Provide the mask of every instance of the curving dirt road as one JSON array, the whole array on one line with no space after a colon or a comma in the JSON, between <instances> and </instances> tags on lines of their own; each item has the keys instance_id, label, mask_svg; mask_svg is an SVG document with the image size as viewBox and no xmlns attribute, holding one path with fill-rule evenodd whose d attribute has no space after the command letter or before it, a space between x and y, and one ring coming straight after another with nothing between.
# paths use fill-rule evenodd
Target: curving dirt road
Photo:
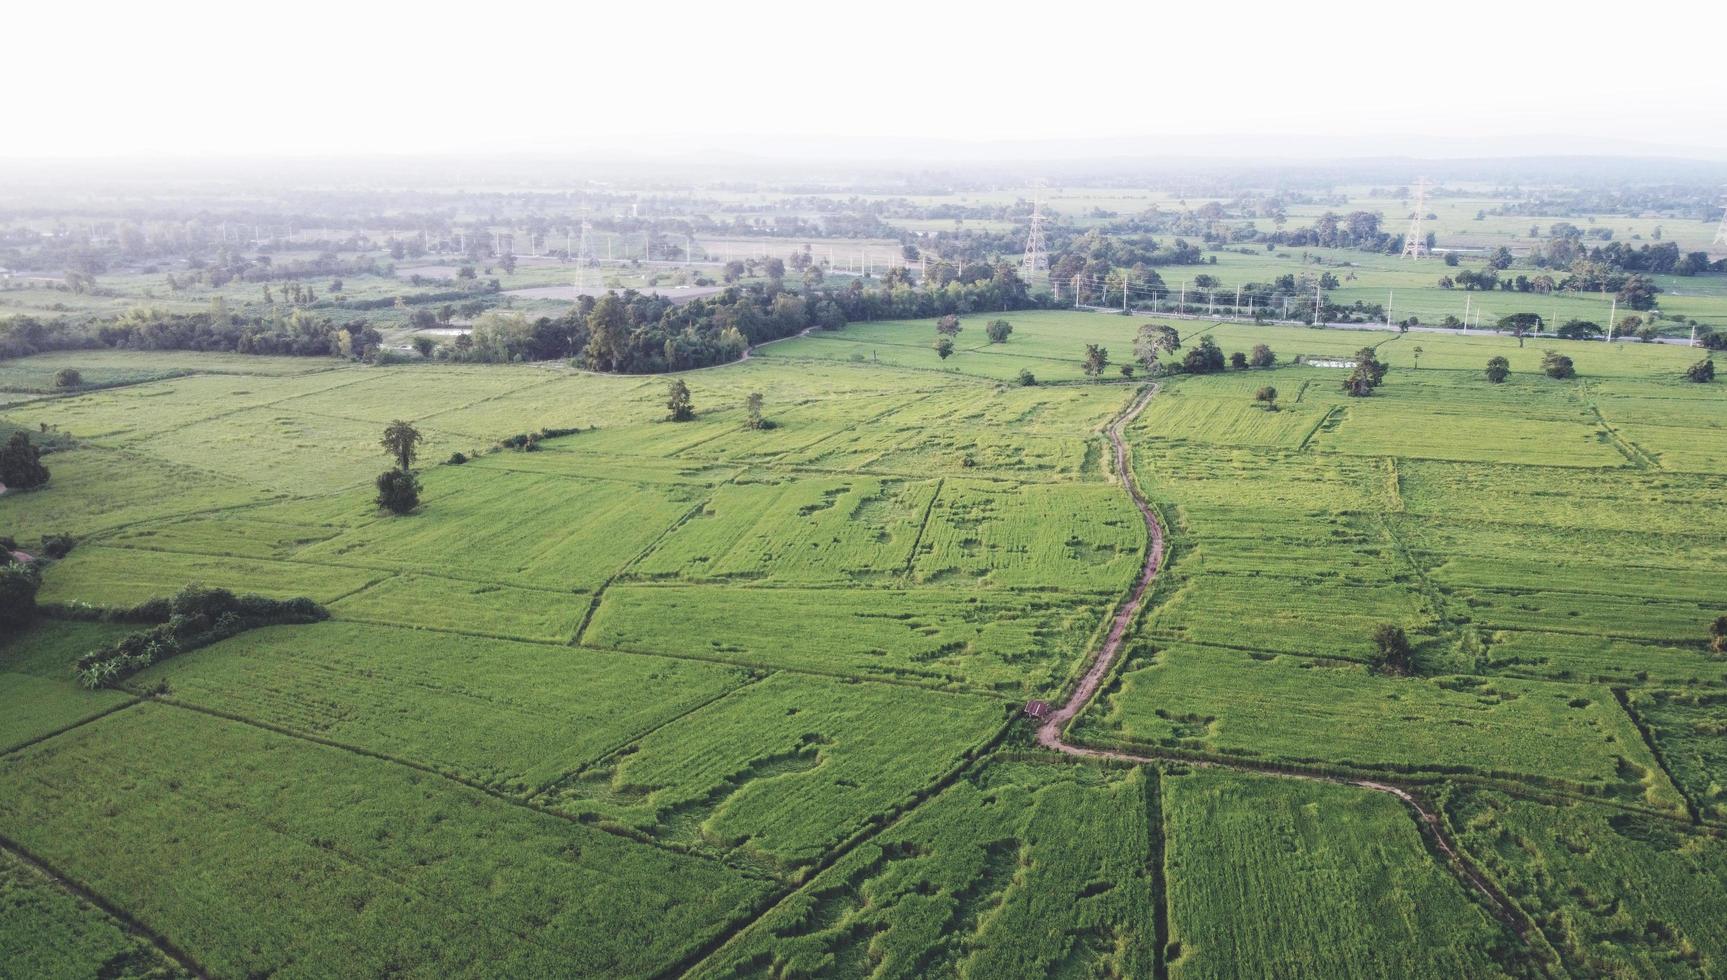
<instances>
[{"instance_id":1,"label":"curving dirt road","mask_svg":"<svg viewBox=\"0 0 1727 980\"><path fill-rule=\"evenodd\" d=\"M1072 719L1089 705L1119 658L1128 628L1141 609L1165 557L1163 527L1133 473L1123 431L1142 412L1159 387L1154 384L1146 388L1105 430L1113 449L1116 471L1146 525L1148 544L1142 571L1130 595L1117 609L1106 638L1067 700L1044 719L1037 730L1037 744L1069 756L1103 759L1142 764L1159 761L1160 756L1089 747L1068 742L1065 730ZM1480 894L1496 916L1521 936L1528 925L1495 888L1468 863L1447 837L1439 817L1409 789L1387 782L1281 771L1269 766L1211 760L1202 761L1173 755L1166 757L1188 766L1226 768L1266 775L1353 786L1393 796L1414 810L1419 824L1461 880Z\"/></svg>"}]
</instances>

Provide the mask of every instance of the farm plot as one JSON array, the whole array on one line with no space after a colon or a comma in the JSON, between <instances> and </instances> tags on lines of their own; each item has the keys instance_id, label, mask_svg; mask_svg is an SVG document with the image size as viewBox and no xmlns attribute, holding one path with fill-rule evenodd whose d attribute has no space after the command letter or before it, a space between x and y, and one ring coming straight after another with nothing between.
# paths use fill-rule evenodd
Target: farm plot
<instances>
[{"instance_id":1,"label":"farm plot","mask_svg":"<svg viewBox=\"0 0 1727 980\"><path fill-rule=\"evenodd\" d=\"M1268 976L1445 978L1526 973L1520 941L1487 913L1424 845L1411 814L1390 796L1345 786L1200 769L1171 774L1162 779L1169 917L1170 976L1179 980L1216 977ZM1321 915L1320 908L1348 914Z\"/></svg>"},{"instance_id":2,"label":"farm plot","mask_svg":"<svg viewBox=\"0 0 1727 980\"><path fill-rule=\"evenodd\" d=\"M1144 523L1120 487L1067 484L1004 484L950 479L944 482L928 514L928 523L910 567L917 583L974 586L1023 587L1104 592L1130 582L1143 561L1146 539Z\"/></svg>"},{"instance_id":3,"label":"farm plot","mask_svg":"<svg viewBox=\"0 0 1727 980\"><path fill-rule=\"evenodd\" d=\"M1311 445L1317 450L1343 453L1463 461L1510 462L1551 466L1620 467L1627 462L1598 424L1591 420L1562 421L1407 409L1357 403L1347 407L1334 422L1321 426Z\"/></svg>"},{"instance_id":4,"label":"farm plot","mask_svg":"<svg viewBox=\"0 0 1727 980\"><path fill-rule=\"evenodd\" d=\"M116 690L85 691L76 686L71 677L72 661L130 631L133 627L94 623L42 621L10 635L0 636L0 754L133 701L132 696Z\"/></svg>"},{"instance_id":5,"label":"farm plot","mask_svg":"<svg viewBox=\"0 0 1727 980\"><path fill-rule=\"evenodd\" d=\"M1295 391L1278 390L1283 401L1278 411L1269 411L1252 400L1252 392L1245 392L1237 398L1224 398L1213 395L1213 385L1193 383L1171 386L1154 398L1129 429L1130 437L1179 446L1189 442L1219 445L1299 448L1326 417L1332 406L1318 401L1294 403ZM1274 379L1260 376L1259 381L1268 384Z\"/></svg>"},{"instance_id":6,"label":"farm plot","mask_svg":"<svg viewBox=\"0 0 1727 980\"><path fill-rule=\"evenodd\" d=\"M670 484L643 486L518 473L505 470L444 466L425 473L422 509L409 519L375 521L301 550L297 558L392 570L427 572L452 577L568 591L592 591L631 561L699 502L704 489ZM368 502L355 499L356 512L365 512Z\"/></svg>"},{"instance_id":7,"label":"farm plot","mask_svg":"<svg viewBox=\"0 0 1727 980\"><path fill-rule=\"evenodd\" d=\"M289 377L198 375L36 402L8 410L8 418L33 427L40 423L51 424L81 440L91 440L103 445L132 445L153 435L178 432L196 424L202 433L204 424L244 409L264 406L303 394L354 385L367 379L367 375L356 368Z\"/></svg>"},{"instance_id":8,"label":"farm plot","mask_svg":"<svg viewBox=\"0 0 1727 980\"><path fill-rule=\"evenodd\" d=\"M65 890L61 884L9 853L0 850L0 960L10 977L93 977L132 980L178 980L189 975L147 941L127 931L125 926L93 905Z\"/></svg>"},{"instance_id":9,"label":"farm plot","mask_svg":"<svg viewBox=\"0 0 1727 980\"><path fill-rule=\"evenodd\" d=\"M0 760L0 831L175 942L212 974L596 975L646 977L698 947L730 918L762 897L766 885L708 860L673 853L493 799L476 790L396 765L175 707L145 703Z\"/></svg>"},{"instance_id":10,"label":"farm plot","mask_svg":"<svg viewBox=\"0 0 1727 980\"><path fill-rule=\"evenodd\" d=\"M564 644L572 640L591 599L585 594L555 590L526 589L492 583L405 573L400 575L385 573L378 581L331 604L330 611L338 618L375 624L455 632L477 636Z\"/></svg>"},{"instance_id":11,"label":"farm plot","mask_svg":"<svg viewBox=\"0 0 1727 980\"><path fill-rule=\"evenodd\" d=\"M938 486L937 481L903 481L862 476L850 479L820 477L795 479L765 475L722 487L690 518L680 524L629 571L633 577L696 580L767 580L795 583L861 581L897 578L904 572Z\"/></svg>"},{"instance_id":12,"label":"farm plot","mask_svg":"<svg viewBox=\"0 0 1727 980\"><path fill-rule=\"evenodd\" d=\"M279 598L308 597L323 603L357 590L380 577L378 572L309 563L146 551L91 545L82 547L48 569L39 597L41 602L83 603L106 608L130 608L154 597L171 595L187 584L199 584Z\"/></svg>"},{"instance_id":13,"label":"farm plot","mask_svg":"<svg viewBox=\"0 0 1727 980\"><path fill-rule=\"evenodd\" d=\"M381 427L373 423L287 411L277 406L236 410L200 422L189 430L178 429L134 441L129 448L153 458L205 469L252 485L267 493L318 494L367 483L383 468L379 440ZM425 460L441 459L453 451L473 449L470 439L421 426L426 441L419 449Z\"/></svg>"},{"instance_id":14,"label":"farm plot","mask_svg":"<svg viewBox=\"0 0 1727 980\"><path fill-rule=\"evenodd\" d=\"M1716 692L1661 690L1633 690L1628 693L1629 704L1652 734L1662 758L1676 781L1704 819L1727 820L1727 735L1727 694Z\"/></svg>"},{"instance_id":15,"label":"farm plot","mask_svg":"<svg viewBox=\"0 0 1727 980\"><path fill-rule=\"evenodd\" d=\"M1459 792L1446 802L1444 814L1462 845L1493 881L1533 918L1573 975L1715 976L1727 965L1727 918L1719 914L1727 898L1727 844L1717 835L1692 831L1681 823L1582 804L1542 805L1487 791Z\"/></svg>"},{"instance_id":16,"label":"farm plot","mask_svg":"<svg viewBox=\"0 0 1727 980\"><path fill-rule=\"evenodd\" d=\"M1051 596L929 588L915 589L854 588L849 590L730 586L616 585L608 589L581 639L585 645L710 659L766 668L784 668L908 682L923 685L993 691L1015 696L1052 692L1074 669L1101 620L1109 597L1074 594Z\"/></svg>"},{"instance_id":17,"label":"farm plot","mask_svg":"<svg viewBox=\"0 0 1727 980\"><path fill-rule=\"evenodd\" d=\"M1217 447L1200 450L1166 445L1156 440L1134 441L1132 464L1140 483L1155 499L1175 502L1196 532L1202 535L1213 527L1225 527L1243 514L1259 516L1266 512L1312 514L1351 510L1388 510L1397 508L1396 475L1383 461L1360 457L1330 457L1316 460L1311 454ZM1205 520L1206 513L1229 507L1220 520Z\"/></svg>"},{"instance_id":18,"label":"farm plot","mask_svg":"<svg viewBox=\"0 0 1727 980\"><path fill-rule=\"evenodd\" d=\"M1459 773L1560 786L1678 812L1683 804L1631 722L1606 688L1472 676L1393 678L1374 675L1358 664L1307 660L1171 643L1129 665L1115 689L1108 692L1101 717L1086 716L1081 734L1108 740L1262 760L1410 773Z\"/></svg>"},{"instance_id":19,"label":"farm plot","mask_svg":"<svg viewBox=\"0 0 1727 980\"><path fill-rule=\"evenodd\" d=\"M818 875L691 973L700 980L800 976L1151 976L1159 953L1156 934L1156 779L1151 769L1112 771L1084 765L1050 766L994 761Z\"/></svg>"},{"instance_id":20,"label":"farm plot","mask_svg":"<svg viewBox=\"0 0 1727 980\"><path fill-rule=\"evenodd\" d=\"M755 863L776 874L791 875L880 815L904 804L987 743L1003 727L1006 711L998 701L875 684L854 683L778 674L744 688L653 731L604 760L553 784L536 801L579 819L624 827L668 844Z\"/></svg>"},{"instance_id":21,"label":"farm plot","mask_svg":"<svg viewBox=\"0 0 1727 980\"><path fill-rule=\"evenodd\" d=\"M51 473L50 485L37 491L7 493L0 507L9 530L25 541L27 533L69 533L80 536L144 520L190 514L253 503L267 496L244 482L192 466L169 463L127 451L82 446L50 454L42 460Z\"/></svg>"},{"instance_id":22,"label":"farm plot","mask_svg":"<svg viewBox=\"0 0 1727 980\"><path fill-rule=\"evenodd\" d=\"M58 392L54 383L55 375L67 367L79 371L85 386L102 387L144 383L193 373L279 376L329 371L335 362L321 359L170 351L92 350L76 350L45 353L7 360L0 367L0 391L31 392Z\"/></svg>"},{"instance_id":23,"label":"farm plot","mask_svg":"<svg viewBox=\"0 0 1727 980\"><path fill-rule=\"evenodd\" d=\"M1614 470L1400 461L1398 467L1401 495L1409 513L1458 522L1536 524L1556 528L1603 529L1650 535L1727 535L1727 510L1718 506L1721 481L1695 475L1624 469Z\"/></svg>"},{"instance_id":24,"label":"farm plot","mask_svg":"<svg viewBox=\"0 0 1727 980\"><path fill-rule=\"evenodd\" d=\"M174 700L409 761L505 792L526 794L599 758L630 739L749 681L747 672L718 665L338 622L260 629L156 665L131 683L146 687L166 680Z\"/></svg>"},{"instance_id":25,"label":"farm plot","mask_svg":"<svg viewBox=\"0 0 1727 980\"><path fill-rule=\"evenodd\" d=\"M499 438L508 432L474 431L461 426L464 409L519 392L530 397L535 388L553 383L560 376L545 368L497 365L477 369L468 367L447 368L418 365L411 367L370 372L364 383L299 396L276 402L273 407L285 413L328 416L373 423L376 429L394 419L411 419L470 436ZM569 427L580 422L565 422L558 427Z\"/></svg>"},{"instance_id":26,"label":"farm plot","mask_svg":"<svg viewBox=\"0 0 1727 980\"><path fill-rule=\"evenodd\" d=\"M1698 644L1660 644L1573 633L1503 630L1481 634L1485 645L1483 667L1495 673L1618 685L1650 683L1721 687L1727 686L1727 661L1709 658Z\"/></svg>"}]
</instances>

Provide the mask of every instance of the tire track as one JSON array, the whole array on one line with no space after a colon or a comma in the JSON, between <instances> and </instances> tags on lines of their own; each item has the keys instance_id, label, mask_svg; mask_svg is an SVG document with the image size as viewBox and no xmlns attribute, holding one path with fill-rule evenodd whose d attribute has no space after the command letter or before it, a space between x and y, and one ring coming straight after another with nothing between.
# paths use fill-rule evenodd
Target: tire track
<instances>
[{"instance_id":1,"label":"tire track","mask_svg":"<svg viewBox=\"0 0 1727 980\"><path fill-rule=\"evenodd\" d=\"M1112 445L1116 471L1146 526L1149 541L1141 573L1127 599L1118 608L1105 639L1092 658L1090 665L1066 701L1042 721L1035 735L1040 746L1068 756L1140 764L1157 763L1161 756L1087 747L1067 741L1066 728L1091 702L1119 659L1127 630L1144 606L1145 599L1162 566L1164 557L1164 532L1160 521L1133 473L1123 432L1147 406L1159 387L1153 383L1106 427L1106 436ZM1522 937L1534 928L1496 888L1466 860L1448 836L1439 815L1409 789L1390 782L1287 772L1270 767L1179 759L1183 765L1233 769L1267 775L1352 786L1390 795L1413 810L1419 829L1428 837L1460 880L1481 896L1495 917Z\"/></svg>"}]
</instances>

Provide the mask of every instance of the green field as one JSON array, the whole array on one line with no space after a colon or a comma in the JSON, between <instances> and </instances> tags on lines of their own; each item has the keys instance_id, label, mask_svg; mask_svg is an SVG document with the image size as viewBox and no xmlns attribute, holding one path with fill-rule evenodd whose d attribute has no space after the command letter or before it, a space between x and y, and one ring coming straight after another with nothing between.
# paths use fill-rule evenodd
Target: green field
<instances>
[{"instance_id":1,"label":"green field","mask_svg":"<svg viewBox=\"0 0 1727 980\"><path fill-rule=\"evenodd\" d=\"M1167 375L1125 433L1130 472L1117 472L1106 429L1146 384L1080 370L1087 342L1127 358L1141 317L1045 310L1015 314L1008 343L985 344L985 313L964 316L958 354L940 362L930 320L858 324L766 347L747 362L687 373L697 419L665 422L665 379L592 375L561 364L389 365L159 352L92 352L83 372L108 387L55 396L36 389L79 352L0 362L0 383L18 390L0 423L61 434L47 488L0 495L0 530L29 552L64 531L77 546L44 572L49 617L0 641L0 955L30 976L174 976L170 951L209 976L1063 977L1717 975L1727 957L1720 920L1721 835L1727 832L1727 662L1707 648L1727 580L1724 388L1679 380L1697 353L1669 345L1567 343L1578 378L1539 374L1543 341L1180 321L1186 343L1211 335L1227 353L1266 343L1280 355L1274 369ZM329 621L254 629L160 662L111 690L77 688L70 662L138 625L89 621L194 583L325 603ZM1140 572L1149 541L1126 480L1142 489L1164 526L1165 563L1096 698L1068 729L1069 742L1130 757L1082 760L1038 748L1023 703L1065 698ZM394 518L373 503L382 425L398 417L422 426L422 507ZM1345 396L1342 371L1294 360L1347 357L1369 343L1392 368L1372 398ZM1409 805L1383 792L1267 771L1397 782L1431 806L1464 865L1442 854ZM1373 668L1375 627L1408 632L1410 677ZM500 439L545 427L580 428L528 452L494 448ZM1509 902L1508 926L1459 866L1475 869ZM746 428L744 398L759 390L774 429ZM1480 369L1495 354L1511 359L1511 380L1490 386ZM1280 391L1275 413L1252 400L1263 384Z\"/></svg>"}]
</instances>

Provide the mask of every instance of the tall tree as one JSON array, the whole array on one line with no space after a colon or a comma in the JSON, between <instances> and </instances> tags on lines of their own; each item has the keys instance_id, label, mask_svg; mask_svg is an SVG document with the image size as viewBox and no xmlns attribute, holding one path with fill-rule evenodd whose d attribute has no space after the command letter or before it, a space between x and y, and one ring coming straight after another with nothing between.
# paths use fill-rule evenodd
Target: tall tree
<instances>
[{"instance_id":1,"label":"tall tree","mask_svg":"<svg viewBox=\"0 0 1727 980\"><path fill-rule=\"evenodd\" d=\"M417 454L417 448L424 440L420 432L409 422L402 420L394 420L385 428L380 445L396 460L398 469L404 472L409 471Z\"/></svg>"},{"instance_id":2,"label":"tall tree","mask_svg":"<svg viewBox=\"0 0 1727 980\"><path fill-rule=\"evenodd\" d=\"M1106 348L1096 344L1087 344L1082 364L1082 368L1087 376L1093 378L1099 377L1107 367L1109 360L1109 355Z\"/></svg>"},{"instance_id":3,"label":"tall tree","mask_svg":"<svg viewBox=\"0 0 1727 980\"><path fill-rule=\"evenodd\" d=\"M1382 624L1375 628L1373 636L1376 651L1370 664L1377 670L1383 673L1401 676L1411 673L1413 665L1409 640L1403 628L1394 624Z\"/></svg>"}]
</instances>

